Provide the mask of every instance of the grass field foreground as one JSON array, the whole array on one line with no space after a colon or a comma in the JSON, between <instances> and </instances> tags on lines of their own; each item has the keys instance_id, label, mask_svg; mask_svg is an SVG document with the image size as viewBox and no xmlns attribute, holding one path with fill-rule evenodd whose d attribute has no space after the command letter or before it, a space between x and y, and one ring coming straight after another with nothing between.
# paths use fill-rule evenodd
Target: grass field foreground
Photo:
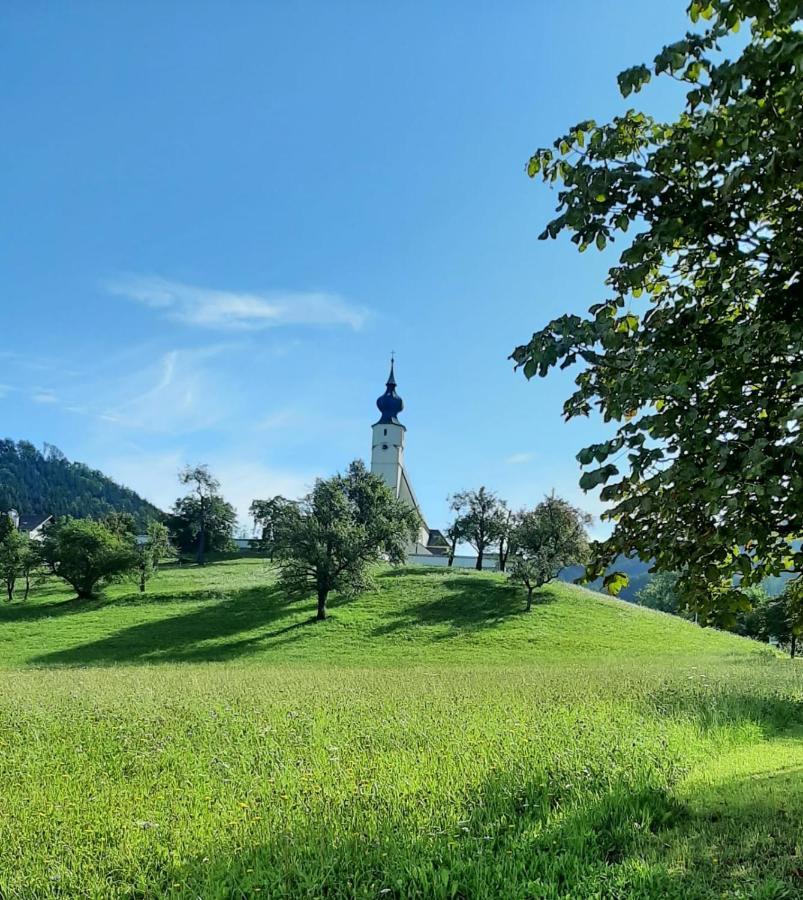
<instances>
[{"instance_id":1,"label":"grass field foreground","mask_svg":"<svg viewBox=\"0 0 803 900\"><path fill-rule=\"evenodd\" d=\"M757 645L563 586L552 588L529 616L499 576L408 572L379 575L377 592L335 609L330 623L307 625L313 606L282 604L260 562L242 561L163 573L143 600L121 585L103 602L79 613L60 591L42 590L28 608L4 607L0 613L0 658L5 664L0 711L0 897L27 897L717 897L799 897L803 867L803 679L800 668Z\"/></svg>"}]
</instances>

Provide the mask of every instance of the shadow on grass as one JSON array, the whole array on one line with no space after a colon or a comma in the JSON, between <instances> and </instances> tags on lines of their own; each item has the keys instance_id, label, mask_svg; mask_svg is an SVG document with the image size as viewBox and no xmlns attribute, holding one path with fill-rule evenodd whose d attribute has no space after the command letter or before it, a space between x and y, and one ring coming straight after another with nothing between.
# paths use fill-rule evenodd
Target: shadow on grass
<instances>
[{"instance_id":1,"label":"shadow on grass","mask_svg":"<svg viewBox=\"0 0 803 900\"><path fill-rule=\"evenodd\" d=\"M75 597L63 600L43 602L17 603L0 608L0 623L34 622L42 619L53 618L101 609L116 602L103 596L98 596L88 600L82 600Z\"/></svg>"},{"instance_id":2,"label":"shadow on grass","mask_svg":"<svg viewBox=\"0 0 803 900\"><path fill-rule=\"evenodd\" d=\"M569 897L712 898L726 896L777 898L798 896L803 885L795 841L802 818L799 808L785 815L776 790L770 800L737 801L715 825L680 802L669 787L646 779L621 779L578 794L562 788L558 776L523 781L506 772L465 793L462 817L430 810L424 826L418 797L409 798L415 809L407 809L403 798L384 808L378 822L375 797L343 797L342 814L330 805L310 808L304 818L276 824L269 841L230 849L224 844L170 871L154 871L154 877L166 887L178 884L192 896L303 896L352 897L357 883L365 896L410 897ZM728 796L738 797L740 785L733 783ZM776 787L784 789L784 773Z\"/></svg>"},{"instance_id":3,"label":"shadow on grass","mask_svg":"<svg viewBox=\"0 0 803 900\"><path fill-rule=\"evenodd\" d=\"M441 592L430 600L415 599L398 608L380 625L371 631L373 637L391 634L417 626L447 625L461 633L496 627L512 616L537 614L536 605L553 602L552 595L545 593L536 596L536 602L530 614L525 611L526 598L519 587L503 581L469 575L444 574L442 570L433 569L440 577ZM422 568L394 570L383 574L381 578L395 578L406 575L426 578L430 576L427 569Z\"/></svg>"},{"instance_id":4,"label":"shadow on grass","mask_svg":"<svg viewBox=\"0 0 803 900\"><path fill-rule=\"evenodd\" d=\"M300 606L288 603L277 586L260 586L231 592L225 598L188 612L127 627L101 639L32 658L28 664L38 666L81 666L152 662L161 663L231 660L249 653L266 650L265 641L270 640L271 650L296 639L298 630L313 620L308 619L286 623L286 618L298 616ZM239 640L225 640L257 630L258 634L249 634ZM99 602L99 606L115 606L115 601ZM82 604L81 611L89 608Z\"/></svg>"},{"instance_id":5,"label":"shadow on grass","mask_svg":"<svg viewBox=\"0 0 803 900\"><path fill-rule=\"evenodd\" d=\"M182 586L180 591L154 589L151 584L145 592L140 592L132 582L129 592L109 595L109 589L119 588L120 583L102 586L91 599L81 599L70 595L74 592L68 585L53 576L49 576L46 585L49 594L55 590L66 597L62 599L40 599L37 594L46 589L41 586L34 587L30 601L16 601L12 603L0 603L0 623L34 622L39 620L95 611L113 606L148 606L164 602L174 604L186 602L219 601L229 596L230 592L218 587L213 588L202 586ZM212 560L204 568L195 564L179 567L171 563L161 566L160 571L174 571L181 569L211 570L215 564Z\"/></svg>"}]
</instances>

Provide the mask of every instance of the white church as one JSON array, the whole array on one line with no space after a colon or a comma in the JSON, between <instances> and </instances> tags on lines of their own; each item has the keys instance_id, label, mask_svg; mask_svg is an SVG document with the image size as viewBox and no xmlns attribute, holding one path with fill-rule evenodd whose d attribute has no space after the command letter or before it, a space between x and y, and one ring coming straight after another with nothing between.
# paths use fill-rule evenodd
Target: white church
<instances>
[{"instance_id":1,"label":"white church","mask_svg":"<svg viewBox=\"0 0 803 900\"><path fill-rule=\"evenodd\" d=\"M385 392L377 399L376 404L380 412L380 418L372 427L373 436L371 460L371 472L381 477L397 497L412 507L418 516L420 524L417 541L410 547L408 556L418 562L429 562L436 565L444 563L448 550L448 544L441 531L429 529L404 466L404 451L406 428L397 418L404 408L403 400L397 393L393 358Z\"/></svg>"}]
</instances>

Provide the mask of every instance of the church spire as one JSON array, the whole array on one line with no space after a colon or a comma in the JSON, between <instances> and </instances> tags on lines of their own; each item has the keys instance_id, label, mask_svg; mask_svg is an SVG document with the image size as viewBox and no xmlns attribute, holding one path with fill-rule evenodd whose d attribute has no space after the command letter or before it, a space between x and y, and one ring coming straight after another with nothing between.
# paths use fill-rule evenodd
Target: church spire
<instances>
[{"instance_id":1,"label":"church spire","mask_svg":"<svg viewBox=\"0 0 803 900\"><path fill-rule=\"evenodd\" d=\"M390 424L401 425L397 418L399 413L403 410L404 406L403 402L396 392L395 363L394 355L392 355L390 371L386 385L386 392L377 399L376 404L381 414L380 421L376 424Z\"/></svg>"}]
</instances>

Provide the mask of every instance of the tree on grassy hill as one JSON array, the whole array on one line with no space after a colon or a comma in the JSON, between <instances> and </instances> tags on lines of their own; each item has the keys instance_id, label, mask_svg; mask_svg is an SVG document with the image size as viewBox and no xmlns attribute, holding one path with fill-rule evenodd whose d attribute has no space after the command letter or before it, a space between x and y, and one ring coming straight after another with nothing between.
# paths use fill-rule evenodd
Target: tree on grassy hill
<instances>
[{"instance_id":1,"label":"tree on grassy hill","mask_svg":"<svg viewBox=\"0 0 803 900\"><path fill-rule=\"evenodd\" d=\"M553 492L533 509L519 513L511 537L511 550L512 558L509 577L512 582L522 584L527 590L527 612L531 609L534 591L556 578L561 571L568 566L585 562L588 551L586 527L592 521L591 516L576 508Z\"/></svg>"},{"instance_id":2,"label":"tree on grassy hill","mask_svg":"<svg viewBox=\"0 0 803 900\"><path fill-rule=\"evenodd\" d=\"M405 561L407 544L415 539L419 524L417 514L405 503L397 499L380 478L368 472L362 462L354 461L345 474L318 480L310 493L298 503L277 506L281 511L274 522L275 534L272 545L275 559L278 563L280 583L291 599L305 599L313 593L317 599L317 620L326 619L328 595L333 591L348 597L356 596L370 585L368 566L383 559L395 565Z\"/></svg>"},{"instance_id":3,"label":"tree on grassy hill","mask_svg":"<svg viewBox=\"0 0 803 900\"><path fill-rule=\"evenodd\" d=\"M761 585L754 585L740 589L745 598L745 608L737 617L736 621L730 629L736 634L766 643L770 637L767 630L767 617L768 609L771 599L766 590Z\"/></svg>"},{"instance_id":4,"label":"tree on grassy hill","mask_svg":"<svg viewBox=\"0 0 803 900\"><path fill-rule=\"evenodd\" d=\"M137 535L137 524L134 516L130 513L126 512L112 511L101 520L106 527L113 533L121 537L128 538Z\"/></svg>"},{"instance_id":5,"label":"tree on grassy hill","mask_svg":"<svg viewBox=\"0 0 803 900\"><path fill-rule=\"evenodd\" d=\"M462 521L457 517L447 528L445 533L448 543L447 563L448 567L453 567L457 545L462 538Z\"/></svg>"},{"instance_id":6,"label":"tree on grassy hill","mask_svg":"<svg viewBox=\"0 0 803 900\"><path fill-rule=\"evenodd\" d=\"M25 535L19 558L18 578L23 579L23 601L27 601L32 584L41 582L45 576L40 544Z\"/></svg>"},{"instance_id":7,"label":"tree on grassy hill","mask_svg":"<svg viewBox=\"0 0 803 900\"><path fill-rule=\"evenodd\" d=\"M482 570L484 556L488 549L497 543L503 531L508 510L506 504L493 492L483 486L476 490L467 490L456 493L450 497L450 505L456 516L456 521L459 525L459 537L472 545L477 553L476 570Z\"/></svg>"},{"instance_id":8,"label":"tree on grassy hill","mask_svg":"<svg viewBox=\"0 0 803 900\"><path fill-rule=\"evenodd\" d=\"M35 570L38 560L36 548L28 535L18 530L7 514L0 514L0 577L5 588L7 600L11 602L14 598L18 580L25 579L24 599L27 600L32 575Z\"/></svg>"},{"instance_id":9,"label":"tree on grassy hill","mask_svg":"<svg viewBox=\"0 0 803 900\"><path fill-rule=\"evenodd\" d=\"M111 532L103 523L90 520L63 519L48 528L41 545L41 556L52 574L64 580L74 588L79 599L90 599L99 586L122 578L132 570L137 562L132 540Z\"/></svg>"},{"instance_id":10,"label":"tree on grassy hill","mask_svg":"<svg viewBox=\"0 0 803 900\"><path fill-rule=\"evenodd\" d=\"M191 486L190 494L175 501L170 521L170 529L175 546L182 552L194 552L198 565L205 565L207 553L211 551L224 552L233 548L232 537L237 518L235 509L219 495L219 482L211 474L207 466L200 465L192 467L187 467L179 473L179 480L182 484Z\"/></svg>"},{"instance_id":11,"label":"tree on grassy hill","mask_svg":"<svg viewBox=\"0 0 803 900\"><path fill-rule=\"evenodd\" d=\"M765 608L765 630L768 638L775 638L781 645L789 648L790 655L793 659L796 655L798 639L803 635L803 579L797 578L787 584L782 594L777 597L769 598Z\"/></svg>"},{"instance_id":12,"label":"tree on grassy hill","mask_svg":"<svg viewBox=\"0 0 803 900\"><path fill-rule=\"evenodd\" d=\"M668 572L656 572L638 592L635 597L635 602L644 607L680 616L687 619L694 618L694 613L690 611L679 594L677 587L677 574Z\"/></svg>"},{"instance_id":13,"label":"tree on grassy hill","mask_svg":"<svg viewBox=\"0 0 803 900\"><path fill-rule=\"evenodd\" d=\"M505 506L499 521L499 525L497 537L498 543L498 548L499 570L504 573L506 570L514 532L517 525L517 517L514 511Z\"/></svg>"},{"instance_id":14,"label":"tree on grassy hill","mask_svg":"<svg viewBox=\"0 0 803 900\"><path fill-rule=\"evenodd\" d=\"M260 549L269 559L273 559L275 550L279 524L293 505L293 502L282 496L278 495L267 500L255 500L251 503L249 511L256 525L261 531L259 543Z\"/></svg>"},{"instance_id":15,"label":"tree on grassy hill","mask_svg":"<svg viewBox=\"0 0 803 900\"><path fill-rule=\"evenodd\" d=\"M170 554L172 549L170 544L168 528L162 522L152 521L148 526L144 542L137 544L135 550L136 563L134 569L140 592L144 594L147 581L155 574L161 561Z\"/></svg>"},{"instance_id":16,"label":"tree on grassy hill","mask_svg":"<svg viewBox=\"0 0 803 900\"><path fill-rule=\"evenodd\" d=\"M618 76L623 97L641 89L654 75L672 78L688 86L683 113L668 123L631 109L604 126L585 120L529 160L528 175L561 184L557 217L546 226L542 240L569 231L580 252L593 245L602 250L636 226L636 235L608 272L608 294L589 308L588 316L564 315L552 321L511 355L527 378L582 362L576 390L563 407L567 420L597 411L618 429L611 439L582 449L577 460L590 468L579 481L586 491L602 486L601 499L613 505L602 516L615 524L610 538L594 544L587 576L594 579L621 554L655 562L660 570L677 572L683 600L706 615L712 609L736 617L742 600L730 589L735 577L746 587L783 572L803 570L803 550L791 542L803 534L803 318L800 314L803 265L803 102L803 5L797 0L694 0L688 8L693 21L704 20L704 28L661 50L651 66L639 65ZM733 59L719 51L741 23L750 27L750 38Z\"/></svg>"},{"instance_id":17,"label":"tree on grassy hill","mask_svg":"<svg viewBox=\"0 0 803 900\"><path fill-rule=\"evenodd\" d=\"M19 538L19 533L9 515L5 513L0 513L0 578L4 583L9 603L13 598L15 585L18 569L17 562Z\"/></svg>"}]
</instances>

